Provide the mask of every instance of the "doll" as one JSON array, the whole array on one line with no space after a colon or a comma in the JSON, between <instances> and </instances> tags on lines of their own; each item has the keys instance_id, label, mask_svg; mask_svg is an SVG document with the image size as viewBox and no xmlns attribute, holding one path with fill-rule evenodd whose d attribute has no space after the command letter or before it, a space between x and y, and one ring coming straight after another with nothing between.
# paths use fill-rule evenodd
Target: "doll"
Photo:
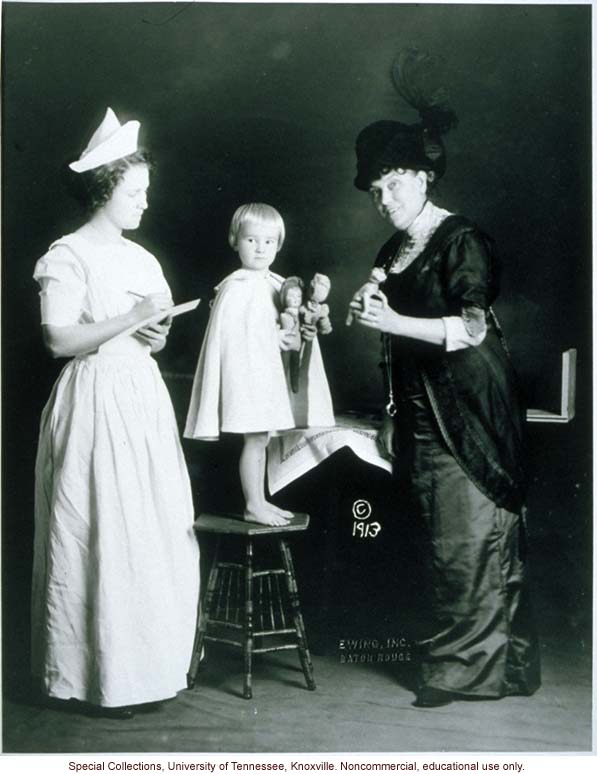
<instances>
[{"instance_id":1,"label":"doll","mask_svg":"<svg viewBox=\"0 0 597 774\"><path fill-rule=\"evenodd\" d=\"M310 284L310 292L306 303L301 306L299 312L299 318L302 326L309 328L314 332L313 337L317 332L325 335L331 333L332 327L329 317L329 307L325 302L330 290L330 279L325 275L316 272ZM309 372L313 353L312 338L306 337L298 356L290 358L290 370L291 384L293 392L297 392L301 372Z\"/></svg>"},{"instance_id":2,"label":"doll","mask_svg":"<svg viewBox=\"0 0 597 774\"><path fill-rule=\"evenodd\" d=\"M301 321L306 325L316 326L318 332L325 335L331 333L332 327L329 317L329 306L324 303L329 293L331 284L329 278L325 275L316 273L313 278L310 284L310 295L305 305L301 306L300 310L301 316Z\"/></svg>"},{"instance_id":3,"label":"doll","mask_svg":"<svg viewBox=\"0 0 597 774\"><path fill-rule=\"evenodd\" d=\"M280 315L280 324L282 329L292 332L293 338L289 351L284 357L288 371L289 382L293 393L297 393L299 388L300 354L302 346L302 340L300 328L300 316L299 312L303 299L303 281L298 277L290 277L285 280L280 291L280 299L283 310Z\"/></svg>"},{"instance_id":4,"label":"doll","mask_svg":"<svg viewBox=\"0 0 597 774\"><path fill-rule=\"evenodd\" d=\"M369 279L354 296L354 300L360 300L365 313L368 308L369 299L375 295L384 299L379 288L380 284L386 281L387 277L385 270L381 267L374 267L371 272ZM353 312L349 310L345 325L350 326L354 318Z\"/></svg>"},{"instance_id":5,"label":"doll","mask_svg":"<svg viewBox=\"0 0 597 774\"><path fill-rule=\"evenodd\" d=\"M303 291L304 285L302 280L298 277L293 276L287 278L282 285L280 292L280 301L283 309L280 315L280 324L282 329L288 331L292 332L294 338L290 349L299 351L301 347L301 342L299 312L303 299Z\"/></svg>"}]
</instances>

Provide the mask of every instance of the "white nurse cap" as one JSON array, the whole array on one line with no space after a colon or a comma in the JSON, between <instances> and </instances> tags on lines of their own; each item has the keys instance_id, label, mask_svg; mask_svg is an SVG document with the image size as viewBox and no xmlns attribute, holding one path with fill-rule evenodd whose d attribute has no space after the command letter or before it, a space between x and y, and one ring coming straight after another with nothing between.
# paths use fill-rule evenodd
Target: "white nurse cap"
<instances>
[{"instance_id":1,"label":"white nurse cap","mask_svg":"<svg viewBox=\"0 0 597 774\"><path fill-rule=\"evenodd\" d=\"M124 157L133 153L138 149L137 142L140 122L135 120L129 121L121 125L112 109L108 107L104 118L92 136L86 148L82 153L79 159L68 166L73 170L78 173L93 169L110 162Z\"/></svg>"}]
</instances>

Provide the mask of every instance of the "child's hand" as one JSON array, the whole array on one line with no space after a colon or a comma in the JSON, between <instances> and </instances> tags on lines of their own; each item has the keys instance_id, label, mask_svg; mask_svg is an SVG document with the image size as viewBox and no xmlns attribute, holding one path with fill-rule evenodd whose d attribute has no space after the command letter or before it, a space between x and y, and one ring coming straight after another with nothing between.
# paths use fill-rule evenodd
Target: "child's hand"
<instances>
[{"instance_id":1,"label":"child's hand","mask_svg":"<svg viewBox=\"0 0 597 774\"><path fill-rule=\"evenodd\" d=\"M333 329L332 330L332 325L328 314L319 318L317 325L318 331L323 335L327 335L331 333Z\"/></svg>"},{"instance_id":2,"label":"child's hand","mask_svg":"<svg viewBox=\"0 0 597 774\"><path fill-rule=\"evenodd\" d=\"M295 348L296 336L294 332L289 330L278 328L278 337L280 349L283 351L288 351Z\"/></svg>"},{"instance_id":3,"label":"child's hand","mask_svg":"<svg viewBox=\"0 0 597 774\"><path fill-rule=\"evenodd\" d=\"M300 328L301 336L304 341L308 342L313 340L317 335L318 330L316 324L303 323Z\"/></svg>"}]
</instances>

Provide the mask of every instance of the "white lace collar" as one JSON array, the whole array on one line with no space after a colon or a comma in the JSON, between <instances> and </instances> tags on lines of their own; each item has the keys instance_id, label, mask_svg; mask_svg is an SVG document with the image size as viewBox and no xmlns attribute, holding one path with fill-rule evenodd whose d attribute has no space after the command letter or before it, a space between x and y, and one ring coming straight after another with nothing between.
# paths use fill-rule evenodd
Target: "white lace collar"
<instances>
[{"instance_id":1,"label":"white lace collar","mask_svg":"<svg viewBox=\"0 0 597 774\"><path fill-rule=\"evenodd\" d=\"M437 228L451 213L444 209L438 207L428 200L419 214L407 229L405 237L390 269L390 273L398 273L405 270L420 254L424 249Z\"/></svg>"}]
</instances>

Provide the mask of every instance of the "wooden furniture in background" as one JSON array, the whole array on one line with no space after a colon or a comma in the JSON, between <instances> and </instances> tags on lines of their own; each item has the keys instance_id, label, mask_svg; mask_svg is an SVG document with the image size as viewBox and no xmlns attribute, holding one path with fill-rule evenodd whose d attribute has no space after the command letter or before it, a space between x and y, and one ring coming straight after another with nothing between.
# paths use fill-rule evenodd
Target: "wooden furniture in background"
<instances>
[{"instance_id":1,"label":"wooden furniture in background","mask_svg":"<svg viewBox=\"0 0 597 774\"><path fill-rule=\"evenodd\" d=\"M576 376L576 349L570 349L562 353L561 399L561 406L559 414L540 409L529 409L527 412L527 421L532 422L557 423L565 423L569 422L574 418L575 414Z\"/></svg>"}]
</instances>

